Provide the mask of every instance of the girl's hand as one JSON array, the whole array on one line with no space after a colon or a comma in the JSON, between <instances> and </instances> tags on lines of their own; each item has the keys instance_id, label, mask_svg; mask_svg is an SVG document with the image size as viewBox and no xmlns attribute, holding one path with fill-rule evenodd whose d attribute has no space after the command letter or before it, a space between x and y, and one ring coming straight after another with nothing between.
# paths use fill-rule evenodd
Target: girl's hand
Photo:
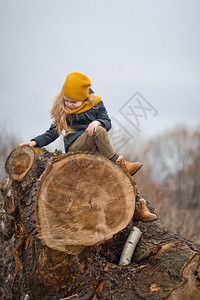
<instances>
[{"instance_id":1,"label":"girl's hand","mask_svg":"<svg viewBox=\"0 0 200 300\"><path fill-rule=\"evenodd\" d=\"M37 143L36 141L30 141L32 142L28 142L20 144L20 146L27 146L25 145L29 146L34 147L38 144Z\"/></svg>"},{"instance_id":2,"label":"girl's hand","mask_svg":"<svg viewBox=\"0 0 200 300\"><path fill-rule=\"evenodd\" d=\"M96 120L92 122L88 125L88 126L85 131L88 133L88 136L92 136L94 132L96 132L98 126L102 126L101 122L100 122Z\"/></svg>"}]
</instances>

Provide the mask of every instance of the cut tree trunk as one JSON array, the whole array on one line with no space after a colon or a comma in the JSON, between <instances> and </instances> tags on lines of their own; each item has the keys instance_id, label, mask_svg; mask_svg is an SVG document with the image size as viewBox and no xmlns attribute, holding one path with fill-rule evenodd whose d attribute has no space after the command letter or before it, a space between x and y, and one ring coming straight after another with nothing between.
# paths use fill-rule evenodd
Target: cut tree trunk
<instances>
[{"instance_id":1,"label":"cut tree trunk","mask_svg":"<svg viewBox=\"0 0 200 300\"><path fill-rule=\"evenodd\" d=\"M4 213L0 231L1 242L0 249L2 255L0 263L0 299L79 299L83 300L96 299L195 299L200 299L200 246L194 242L188 241L167 230L159 219L150 222L136 221L134 217L135 203L139 194L134 180L119 167L103 157L83 152L70 153L62 155L58 152L50 153L44 149L32 148L26 146L14 148L7 160L6 167L9 176L2 181L1 188L4 199ZM142 235L137 245L130 264L126 266L119 265L120 256L127 238L132 230L134 225L141 230ZM148 204L149 209L153 211L152 207Z\"/></svg>"}]
</instances>

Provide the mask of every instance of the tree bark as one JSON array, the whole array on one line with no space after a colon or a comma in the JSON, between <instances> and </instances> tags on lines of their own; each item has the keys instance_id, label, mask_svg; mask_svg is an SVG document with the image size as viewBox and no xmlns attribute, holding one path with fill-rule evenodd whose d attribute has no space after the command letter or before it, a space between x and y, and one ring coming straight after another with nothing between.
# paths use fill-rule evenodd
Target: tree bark
<instances>
[{"instance_id":1,"label":"tree bark","mask_svg":"<svg viewBox=\"0 0 200 300\"><path fill-rule=\"evenodd\" d=\"M58 152L50 153L43 149L27 147L17 148L18 154L13 151L6 162L6 167L9 177L4 179L1 184L1 189L4 199L4 213L0 231L1 242L0 249L2 256L0 263L0 298L5 299L98 299L200 299L200 246L194 242L188 241L167 230L159 219L149 222L138 221L134 220L135 198L137 198L135 181L117 166L104 158L86 153L73 153L62 155ZM137 245L130 264L126 266L119 266L119 259L128 236L134 225L141 230L142 235ZM149 209L153 212L153 208L148 204ZM17 173L17 177L13 177L13 173Z\"/></svg>"}]
</instances>

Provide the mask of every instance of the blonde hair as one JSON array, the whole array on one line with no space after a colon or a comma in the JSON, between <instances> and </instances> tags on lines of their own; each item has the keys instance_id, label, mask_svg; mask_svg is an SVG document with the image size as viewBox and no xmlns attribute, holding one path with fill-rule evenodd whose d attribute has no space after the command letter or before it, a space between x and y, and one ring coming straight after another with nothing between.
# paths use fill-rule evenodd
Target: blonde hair
<instances>
[{"instance_id":1,"label":"blonde hair","mask_svg":"<svg viewBox=\"0 0 200 300\"><path fill-rule=\"evenodd\" d=\"M58 134L64 137L71 133L72 133L75 131L67 124L67 120L69 120L71 126L71 121L70 112L69 108L66 107L64 98L62 94L62 92L61 92L55 96L53 104L51 111L51 118L53 121L53 125L55 126L55 130L59 133ZM95 100L95 96L94 94L90 94L88 98L83 102L87 105L88 105L92 104Z\"/></svg>"}]
</instances>

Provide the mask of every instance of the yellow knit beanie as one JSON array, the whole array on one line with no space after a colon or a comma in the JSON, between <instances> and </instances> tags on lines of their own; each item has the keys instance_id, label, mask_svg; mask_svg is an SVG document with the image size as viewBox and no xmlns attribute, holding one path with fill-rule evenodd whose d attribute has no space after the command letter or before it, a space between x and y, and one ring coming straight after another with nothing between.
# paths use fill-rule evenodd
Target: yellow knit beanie
<instances>
[{"instance_id":1,"label":"yellow knit beanie","mask_svg":"<svg viewBox=\"0 0 200 300\"><path fill-rule=\"evenodd\" d=\"M77 72L69 73L66 79L62 88L62 94L66 97L76 101L83 101L87 99L89 95L89 86L91 86L91 82L89 78L85 75L81 73Z\"/></svg>"}]
</instances>

